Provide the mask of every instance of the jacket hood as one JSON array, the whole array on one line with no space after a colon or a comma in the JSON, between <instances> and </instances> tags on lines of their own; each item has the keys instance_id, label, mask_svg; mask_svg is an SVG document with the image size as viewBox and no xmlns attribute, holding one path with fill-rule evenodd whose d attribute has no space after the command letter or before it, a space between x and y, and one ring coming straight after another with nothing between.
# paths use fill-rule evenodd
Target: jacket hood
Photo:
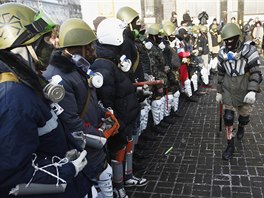
<instances>
[{"instance_id":1,"label":"jacket hood","mask_svg":"<svg viewBox=\"0 0 264 198\"><path fill-rule=\"evenodd\" d=\"M120 61L118 61L120 57L119 46L118 47L109 45L103 45L97 42L96 46L96 50L97 58L103 58L108 59L112 61L117 64Z\"/></svg>"}]
</instances>

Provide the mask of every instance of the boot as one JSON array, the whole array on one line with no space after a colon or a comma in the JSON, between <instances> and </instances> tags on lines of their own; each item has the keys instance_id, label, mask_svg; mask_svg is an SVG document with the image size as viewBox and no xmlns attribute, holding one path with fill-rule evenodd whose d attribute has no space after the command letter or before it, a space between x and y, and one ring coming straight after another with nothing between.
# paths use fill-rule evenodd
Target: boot
<instances>
[{"instance_id":1,"label":"boot","mask_svg":"<svg viewBox=\"0 0 264 198\"><path fill-rule=\"evenodd\" d=\"M230 139L232 140L228 140L228 145L225 151L223 152L222 157L223 160L230 160L233 156L233 154L235 149L234 144L234 138Z\"/></svg>"},{"instance_id":2,"label":"boot","mask_svg":"<svg viewBox=\"0 0 264 198\"><path fill-rule=\"evenodd\" d=\"M171 125L167 123L162 120L159 124L158 126L162 128L167 128Z\"/></svg>"},{"instance_id":3,"label":"boot","mask_svg":"<svg viewBox=\"0 0 264 198\"><path fill-rule=\"evenodd\" d=\"M177 111L176 112L172 111L170 115L173 117L182 117L184 116Z\"/></svg>"},{"instance_id":4,"label":"boot","mask_svg":"<svg viewBox=\"0 0 264 198\"><path fill-rule=\"evenodd\" d=\"M239 125L238 128L237 134L237 138L238 140L242 140L242 139L244 135L244 126Z\"/></svg>"},{"instance_id":5,"label":"boot","mask_svg":"<svg viewBox=\"0 0 264 198\"><path fill-rule=\"evenodd\" d=\"M175 122L176 121L172 118L168 116L166 116L165 118L164 116L163 122L167 123L168 124L174 124Z\"/></svg>"}]
</instances>

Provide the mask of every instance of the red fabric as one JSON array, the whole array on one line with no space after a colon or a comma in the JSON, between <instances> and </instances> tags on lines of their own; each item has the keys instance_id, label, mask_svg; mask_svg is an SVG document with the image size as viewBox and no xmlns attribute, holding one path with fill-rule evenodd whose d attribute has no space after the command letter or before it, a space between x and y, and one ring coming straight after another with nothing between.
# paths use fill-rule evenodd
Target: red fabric
<instances>
[{"instance_id":1,"label":"red fabric","mask_svg":"<svg viewBox=\"0 0 264 198\"><path fill-rule=\"evenodd\" d=\"M182 64L180 67L180 80L183 86L184 86L184 82L188 79L188 69L186 64Z\"/></svg>"}]
</instances>

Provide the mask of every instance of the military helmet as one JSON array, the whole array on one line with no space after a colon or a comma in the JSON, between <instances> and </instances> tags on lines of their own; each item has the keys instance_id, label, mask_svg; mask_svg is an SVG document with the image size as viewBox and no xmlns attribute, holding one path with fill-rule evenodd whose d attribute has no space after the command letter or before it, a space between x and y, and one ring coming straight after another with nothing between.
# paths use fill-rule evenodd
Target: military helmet
<instances>
[{"instance_id":1,"label":"military helmet","mask_svg":"<svg viewBox=\"0 0 264 198\"><path fill-rule=\"evenodd\" d=\"M160 30L160 25L156 23L152 24L148 27L147 32L149 34L154 35L158 35Z\"/></svg>"},{"instance_id":2,"label":"military helmet","mask_svg":"<svg viewBox=\"0 0 264 198\"><path fill-rule=\"evenodd\" d=\"M201 28L197 25L193 25L195 26L192 26L192 33L194 34L198 34L200 29Z\"/></svg>"},{"instance_id":3,"label":"military helmet","mask_svg":"<svg viewBox=\"0 0 264 198\"><path fill-rule=\"evenodd\" d=\"M169 36L175 33L175 25L171 22L165 22L163 25L164 34L167 36Z\"/></svg>"},{"instance_id":4,"label":"military helmet","mask_svg":"<svg viewBox=\"0 0 264 198\"><path fill-rule=\"evenodd\" d=\"M116 17L122 21L126 22L128 24L132 22L135 18L139 16L138 12L137 12L133 9L129 7L125 6L125 7L120 8L117 13L116 16Z\"/></svg>"},{"instance_id":5,"label":"military helmet","mask_svg":"<svg viewBox=\"0 0 264 198\"><path fill-rule=\"evenodd\" d=\"M211 27L211 30L215 32L218 30L218 25L217 24L213 24Z\"/></svg>"},{"instance_id":6,"label":"military helmet","mask_svg":"<svg viewBox=\"0 0 264 198\"><path fill-rule=\"evenodd\" d=\"M37 12L29 7L22 4L16 3L7 3L0 5L0 10L1 14L0 19L0 24L1 22L0 29L1 34L0 41L0 49L12 48L31 44L38 39L44 34L51 31L56 26L51 19L45 15L44 11Z\"/></svg>"},{"instance_id":7,"label":"military helmet","mask_svg":"<svg viewBox=\"0 0 264 198\"><path fill-rule=\"evenodd\" d=\"M223 28L221 34L222 39L225 40L229 38L231 38L235 36L240 36L242 32L241 31L237 25L233 23L227 23Z\"/></svg>"},{"instance_id":8,"label":"military helmet","mask_svg":"<svg viewBox=\"0 0 264 198\"><path fill-rule=\"evenodd\" d=\"M86 22L85 22L81 19L73 18L67 20L61 25L59 33L59 44L60 48L70 47L75 46L84 46L89 44L97 39L95 34L93 31Z\"/></svg>"},{"instance_id":9,"label":"military helmet","mask_svg":"<svg viewBox=\"0 0 264 198\"><path fill-rule=\"evenodd\" d=\"M200 31L203 32L207 33L208 31L208 30L207 26L203 25L200 26Z\"/></svg>"}]
</instances>

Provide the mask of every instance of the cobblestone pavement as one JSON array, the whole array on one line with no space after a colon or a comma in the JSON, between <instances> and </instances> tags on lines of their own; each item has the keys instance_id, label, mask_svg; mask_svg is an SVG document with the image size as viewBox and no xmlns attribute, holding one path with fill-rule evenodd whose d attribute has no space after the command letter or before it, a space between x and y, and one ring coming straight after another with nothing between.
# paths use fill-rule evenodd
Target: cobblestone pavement
<instances>
[{"instance_id":1,"label":"cobblestone pavement","mask_svg":"<svg viewBox=\"0 0 264 198\"><path fill-rule=\"evenodd\" d=\"M145 172L138 174L148 179L149 183L143 187L127 188L126 190L130 198L157 198L204 197L219 197L260 198L264 197L264 95L264 91L258 94L249 125L247 125L245 135L241 143L235 140L236 151L233 158L230 162L221 160L222 151L226 148L225 131L219 132L219 106L215 100L216 91L215 86L216 77L213 78L214 82L212 88L203 88L200 90L206 94L199 96L199 101L196 103L188 103L181 100L181 112L184 116L176 119L175 123L169 126L165 135L160 137L157 141L148 142L144 143L151 149L151 158L145 162L148 167ZM163 154L173 145L173 149L167 155ZM262 82L261 86L263 91L264 89L264 83ZM264 67L261 72L264 74Z\"/></svg>"}]
</instances>

